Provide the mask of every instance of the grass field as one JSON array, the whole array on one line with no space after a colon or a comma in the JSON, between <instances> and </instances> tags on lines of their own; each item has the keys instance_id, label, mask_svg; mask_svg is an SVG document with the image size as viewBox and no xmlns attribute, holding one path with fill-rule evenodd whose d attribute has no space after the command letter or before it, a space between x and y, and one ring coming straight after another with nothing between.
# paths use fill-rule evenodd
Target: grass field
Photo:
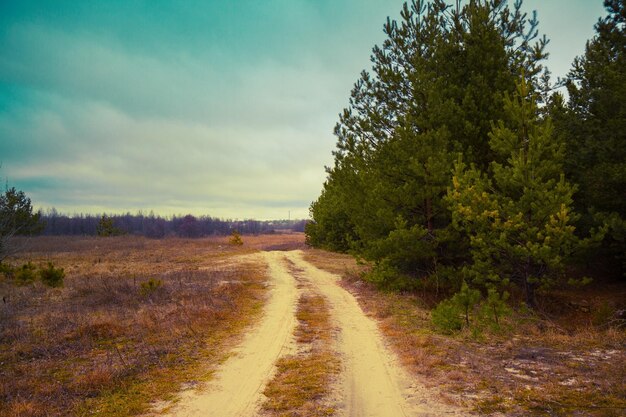
<instances>
[{"instance_id":1,"label":"grass field","mask_svg":"<svg viewBox=\"0 0 626 417\"><path fill-rule=\"evenodd\" d=\"M272 235L260 237L245 237L243 246L228 245L228 238L152 240L129 236L105 238L79 237L41 237L30 240L27 251L7 262L15 266L28 262L40 267L50 262L66 271L63 288L49 288L40 283L18 286L0 274L0 294L3 300L0 310L0 415L8 417L27 416L73 415L108 416L135 415L146 411L153 400L168 398L182 387L189 386L210 374L212 367L223 358L228 346L258 314L264 298L265 266L249 262L233 261L234 257L272 246L298 246L302 241L302 235Z\"/></svg>"}]
</instances>

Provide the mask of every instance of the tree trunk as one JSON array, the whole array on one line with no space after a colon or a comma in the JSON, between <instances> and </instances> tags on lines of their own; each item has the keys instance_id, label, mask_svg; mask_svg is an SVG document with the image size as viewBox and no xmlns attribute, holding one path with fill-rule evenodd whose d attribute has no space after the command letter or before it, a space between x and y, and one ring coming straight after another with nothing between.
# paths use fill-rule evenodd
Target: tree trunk
<instances>
[{"instance_id":1,"label":"tree trunk","mask_svg":"<svg viewBox=\"0 0 626 417\"><path fill-rule=\"evenodd\" d=\"M535 292L535 285L534 283L530 283L528 279L528 276L524 276L524 283L526 298L526 303L529 307L534 309L536 307Z\"/></svg>"},{"instance_id":2,"label":"tree trunk","mask_svg":"<svg viewBox=\"0 0 626 417\"><path fill-rule=\"evenodd\" d=\"M430 198L426 198L425 201L425 210L426 224L428 232L432 235L433 234L432 213L432 199Z\"/></svg>"}]
</instances>

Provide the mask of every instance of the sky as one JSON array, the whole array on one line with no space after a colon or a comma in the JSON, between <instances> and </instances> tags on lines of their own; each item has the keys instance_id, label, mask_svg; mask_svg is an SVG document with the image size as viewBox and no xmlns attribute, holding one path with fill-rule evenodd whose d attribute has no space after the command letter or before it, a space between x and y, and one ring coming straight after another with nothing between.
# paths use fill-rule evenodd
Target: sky
<instances>
[{"instance_id":1,"label":"sky","mask_svg":"<svg viewBox=\"0 0 626 417\"><path fill-rule=\"evenodd\" d=\"M371 48L385 39L382 29L387 17L398 18L403 0L318 0L54 1L0 0L0 179L26 193L36 209L55 208L62 213L130 213L155 211L159 215L192 214L234 219L262 219L307 218L309 204L318 197L326 176L324 166L331 165L336 139L331 133L361 71L370 67ZM601 0L525 0L524 11L538 10L539 30L550 38L548 66L555 77L566 75L575 56L581 55L598 19L605 15Z\"/></svg>"}]
</instances>

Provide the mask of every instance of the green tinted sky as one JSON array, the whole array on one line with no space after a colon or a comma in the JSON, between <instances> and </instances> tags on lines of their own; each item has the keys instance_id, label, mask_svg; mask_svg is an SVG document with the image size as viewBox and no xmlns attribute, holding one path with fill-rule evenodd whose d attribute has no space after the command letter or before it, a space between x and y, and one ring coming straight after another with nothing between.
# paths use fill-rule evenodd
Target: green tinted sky
<instances>
[{"instance_id":1,"label":"green tinted sky","mask_svg":"<svg viewBox=\"0 0 626 417\"><path fill-rule=\"evenodd\" d=\"M120 212L152 209L161 214L190 213L236 218L284 218L290 210L293 217L306 217L308 204L318 195L325 176L323 166L331 163L335 140L331 131L361 70L368 67L371 47L383 40L382 26L387 16L397 17L403 1L381 0L329 0L83 1L0 1L0 175L27 193L37 207L54 207L65 212ZM548 65L556 75L565 75L574 56L583 53L585 40L593 35L593 25L604 12L600 0L525 0L525 9L538 11L541 31L552 40L549 49L552 55Z\"/></svg>"}]
</instances>

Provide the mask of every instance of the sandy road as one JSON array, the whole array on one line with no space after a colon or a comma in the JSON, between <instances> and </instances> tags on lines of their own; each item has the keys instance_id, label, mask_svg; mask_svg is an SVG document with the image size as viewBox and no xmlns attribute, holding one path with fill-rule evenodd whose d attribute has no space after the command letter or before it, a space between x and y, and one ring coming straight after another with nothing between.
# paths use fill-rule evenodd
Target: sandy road
<instances>
[{"instance_id":1,"label":"sandy road","mask_svg":"<svg viewBox=\"0 0 626 417\"><path fill-rule=\"evenodd\" d=\"M339 277L335 275L319 269L304 260L301 251L293 251L285 255L296 266L330 303L332 314L340 329L340 335L337 346L345 367L342 377L344 405L340 415L348 417L415 417L460 416L464 414L455 409L434 401L422 386L416 383L399 364L395 354L387 348L375 321L365 315L354 296L338 284Z\"/></svg>"},{"instance_id":2,"label":"sandy road","mask_svg":"<svg viewBox=\"0 0 626 417\"><path fill-rule=\"evenodd\" d=\"M269 267L269 275L270 295L265 307L262 320L254 329L247 334L239 345L216 373L212 382L202 391L189 390L182 393L176 406L168 415L174 417L220 417L253 416L257 414L264 386L273 374L275 361L286 352L291 343L296 323L295 312L298 293L294 278L281 260L282 256L279 252L265 252L261 255Z\"/></svg>"},{"instance_id":3,"label":"sandy road","mask_svg":"<svg viewBox=\"0 0 626 417\"><path fill-rule=\"evenodd\" d=\"M298 278L308 280L315 290L329 301L333 318L339 330L336 348L342 360L343 370L337 389L341 391L337 397L344 399L337 415L348 417L395 417L462 416L459 411L432 401L423 388L414 383L405 371L399 366L394 354L386 346L375 321L365 315L354 296L337 284L338 277L315 267L304 260L301 251L285 252L265 252L260 254L269 265L271 291L261 323L250 332L216 374L213 382L202 392L188 391L181 394L180 400L170 416L176 417L251 417L259 415L263 389L272 376L276 360L289 351L296 323L295 312L298 295L295 278L290 274L289 260L298 272Z\"/></svg>"}]
</instances>

